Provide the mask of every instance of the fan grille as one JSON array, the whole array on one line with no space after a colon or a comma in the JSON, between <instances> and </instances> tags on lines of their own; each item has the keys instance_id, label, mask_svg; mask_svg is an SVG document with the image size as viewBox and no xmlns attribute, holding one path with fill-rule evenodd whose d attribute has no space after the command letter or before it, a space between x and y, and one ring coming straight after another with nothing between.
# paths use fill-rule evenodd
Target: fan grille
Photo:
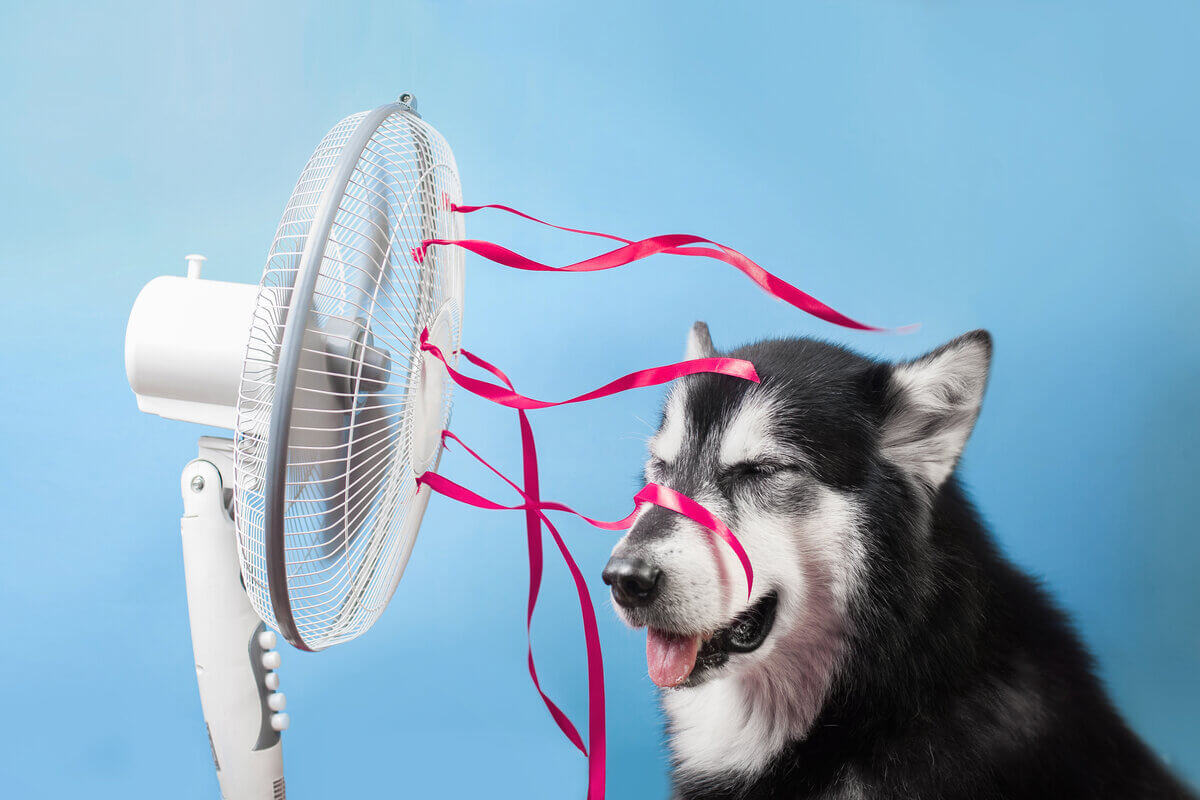
<instances>
[{"instance_id":1,"label":"fan grille","mask_svg":"<svg viewBox=\"0 0 1200 800\"><path fill-rule=\"evenodd\" d=\"M458 248L439 248L415 264L411 251L427 238L463 238L461 215L449 212L449 203L462 201L454 157L441 135L405 106L396 105L376 126L359 153L363 125L374 125L387 108L346 117L326 135L308 162L285 209L263 274L240 389L235 444L235 511L245 587L257 612L267 623L302 640L292 642L313 651L356 637L372 626L388 602L407 561L429 494L418 491L414 476L435 465L441 447L422 447L424 429L446 427L450 411L452 382L428 380L426 357L418 348L419 333L427 326L450 352L457 350L461 329L463 266ZM286 467L280 481L268 467L273 448L283 447L278 426L272 436L272 408L288 401L277 389L285 372L296 370L286 433ZM271 509L281 497L283 570L271 561L280 550L270 548ZM305 324L295 361L289 358L283 335L290 314ZM315 277L306 282L300 274L307 249L322 248ZM356 159L343 188L339 188L339 166ZM337 204L326 233L320 229L331 204ZM282 597L292 620L276 618ZM270 584L283 575L287 587Z\"/></svg>"}]
</instances>

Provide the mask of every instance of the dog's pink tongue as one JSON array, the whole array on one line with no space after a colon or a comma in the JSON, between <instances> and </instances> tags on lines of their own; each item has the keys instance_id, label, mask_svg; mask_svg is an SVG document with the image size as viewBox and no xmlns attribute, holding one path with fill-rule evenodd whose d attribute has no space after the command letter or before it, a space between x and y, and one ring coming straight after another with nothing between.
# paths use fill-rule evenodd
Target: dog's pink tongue
<instances>
[{"instance_id":1,"label":"dog's pink tongue","mask_svg":"<svg viewBox=\"0 0 1200 800\"><path fill-rule=\"evenodd\" d=\"M647 635L647 660L649 676L656 685L665 688L675 687L687 679L694 667L700 643L700 636L685 636L663 632L650 628Z\"/></svg>"}]
</instances>

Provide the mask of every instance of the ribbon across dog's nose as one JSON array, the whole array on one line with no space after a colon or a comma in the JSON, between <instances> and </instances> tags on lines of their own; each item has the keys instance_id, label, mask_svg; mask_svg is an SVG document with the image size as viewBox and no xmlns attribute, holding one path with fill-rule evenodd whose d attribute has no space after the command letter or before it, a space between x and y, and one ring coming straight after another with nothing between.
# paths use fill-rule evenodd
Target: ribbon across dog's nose
<instances>
[{"instance_id":1,"label":"ribbon across dog's nose","mask_svg":"<svg viewBox=\"0 0 1200 800\"><path fill-rule=\"evenodd\" d=\"M660 570L642 559L618 557L614 556L608 562L602 574L602 580L612 588L612 594L616 602L625 607L641 607L649 604L653 598L660 576Z\"/></svg>"}]
</instances>

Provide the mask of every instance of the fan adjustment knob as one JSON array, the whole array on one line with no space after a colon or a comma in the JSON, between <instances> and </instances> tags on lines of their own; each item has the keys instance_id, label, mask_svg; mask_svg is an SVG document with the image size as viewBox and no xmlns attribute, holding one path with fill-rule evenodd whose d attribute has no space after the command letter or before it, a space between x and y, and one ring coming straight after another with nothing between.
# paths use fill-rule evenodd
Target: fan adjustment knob
<instances>
[{"instance_id":1,"label":"fan adjustment knob","mask_svg":"<svg viewBox=\"0 0 1200 800\"><path fill-rule=\"evenodd\" d=\"M290 716L286 713L276 713L272 715L270 720L272 729L276 731L282 731L287 729L290 723Z\"/></svg>"},{"instance_id":2,"label":"fan adjustment knob","mask_svg":"<svg viewBox=\"0 0 1200 800\"><path fill-rule=\"evenodd\" d=\"M274 691L278 689L280 684L279 674L273 671L268 673L264 677L264 684L267 689Z\"/></svg>"},{"instance_id":3,"label":"fan adjustment knob","mask_svg":"<svg viewBox=\"0 0 1200 800\"><path fill-rule=\"evenodd\" d=\"M205 256L198 254L190 254L185 257L187 265L187 277L190 279L200 279L203 265L208 260Z\"/></svg>"},{"instance_id":4,"label":"fan adjustment knob","mask_svg":"<svg viewBox=\"0 0 1200 800\"><path fill-rule=\"evenodd\" d=\"M286 694L279 692L275 692L267 697L267 704L270 709L277 712L283 711L286 707Z\"/></svg>"},{"instance_id":5,"label":"fan adjustment knob","mask_svg":"<svg viewBox=\"0 0 1200 800\"><path fill-rule=\"evenodd\" d=\"M264 650L273 650L277 644L277 637L274 631L268 630L263 630L258 634L257 639L259 646Z\"/></svg>"},{"instance_id":6,"label":"fan adjustment knob","mask_svg":"<svg viewBox=\"0 0 1200 800\"><path fill-rule=\"evenodd\" d=\"M273 670L279 668L281 661L280 654L276 651L264 652L261 659L262 664L266 669Z\"/></svg>"}]
</instances>

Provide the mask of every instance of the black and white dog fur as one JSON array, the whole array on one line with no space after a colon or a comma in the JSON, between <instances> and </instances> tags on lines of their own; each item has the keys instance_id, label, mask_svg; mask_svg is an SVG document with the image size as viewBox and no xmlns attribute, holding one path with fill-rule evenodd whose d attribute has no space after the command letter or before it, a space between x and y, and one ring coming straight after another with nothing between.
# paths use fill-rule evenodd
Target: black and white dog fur
<instances>
[{"instance_id":1,"label":"black and white dog fur","mask_svg":"<svg viewBox=\"0 0 1200 800\"><path fill-rule=\"evenodd\" d=\"M878 363L834 345L805 339L761 341L728 354L754 362L761 384L715 375L696 375L676 382L665 403L661 426L650 442L646 477L691 496L726 522L741 540L754 566L753 596L733 551L684 517L656 507L645 511L616 547L604 575L624 622L648 629L647 661L651 677L663 688L676 798L821 798L825 800L1180 799L1192 797L1123 722L1094 674L1091 659L1064 616L1038 584L1002 557L955 477L955 466L977 418L989 374L991 339L977 330L909 363ZM715 355L706 325L697 322L689 338L688 357Z\"/></svg>"}]
</instances>

